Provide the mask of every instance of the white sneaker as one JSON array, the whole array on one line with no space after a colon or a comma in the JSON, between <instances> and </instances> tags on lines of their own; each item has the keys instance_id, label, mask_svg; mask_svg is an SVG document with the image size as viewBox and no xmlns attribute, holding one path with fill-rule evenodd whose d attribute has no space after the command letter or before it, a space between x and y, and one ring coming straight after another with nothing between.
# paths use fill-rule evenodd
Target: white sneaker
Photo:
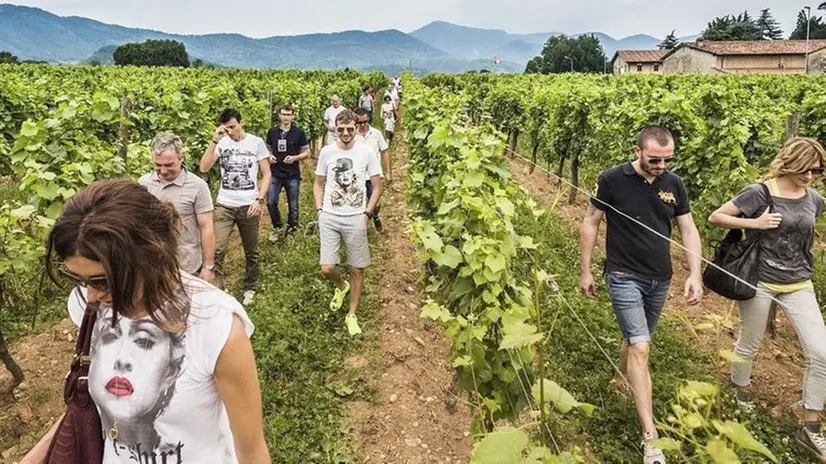
<instances>
[{"instance_id":1,"label":"white sneaker","mask_svg":"<svg viewBox=\"0 0 826 464\"><path fill-rule=\"evenodd\" d=\"M251 304L253 302L255 295L255 291L251 290L248 290L244 292L242 305L246 306Z\"/></svg>"},{"instance_id":2,"label":"white sneaker","mask_svg":"<svg viewBox=\"0 0 826 464\"><path fill-rule=\"evenodd\" d=\"M654 447L650 443L655 438L649 434L646 434L642 443L643 449L644 464L665 464L666 462L664 454L662 450Z\"/></svg>"}]
</instances>

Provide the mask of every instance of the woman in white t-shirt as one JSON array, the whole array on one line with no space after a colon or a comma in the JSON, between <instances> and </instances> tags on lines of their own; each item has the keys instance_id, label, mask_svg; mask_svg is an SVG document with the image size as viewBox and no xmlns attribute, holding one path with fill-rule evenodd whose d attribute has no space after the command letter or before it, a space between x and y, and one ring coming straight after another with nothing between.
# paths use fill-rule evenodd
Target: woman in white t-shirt
<instances>
[{"instance_id":1,"label":"woman in white t-shirt","mask_svg":"<svg viewBox=\"0 0 826 464\"><path fill-rule=\"evenodd\" d=\"M392 97L388 95L385 95L383 104L381 107L381 112L385 128L385 137L388 143L392 141L395 127L395 105L393 104Z\"/></svg>"},{"instance_id":2,"label":"woman in white t-shirt","mask_svg":"<svg viewBox=\"0 0 826 464\"><path fill-rule=\"evenodd\" d=\"M104 444L103 463L166 462L203 463L271 462L263 433L261 395L250 339L254 327L242 307L233 297L178 268L176 231L178 218L173 205L161 202L139 185L125 179L95 182L69 200L48 236L47 271L54 281L67 280L76 286L69 298L69 315L80 326L85 312L98 312L92 331L88 384L90 393L100 414ZM22 462L40 463L44 459L56 427L52 429Z\"/></svg>"}]
</instances>

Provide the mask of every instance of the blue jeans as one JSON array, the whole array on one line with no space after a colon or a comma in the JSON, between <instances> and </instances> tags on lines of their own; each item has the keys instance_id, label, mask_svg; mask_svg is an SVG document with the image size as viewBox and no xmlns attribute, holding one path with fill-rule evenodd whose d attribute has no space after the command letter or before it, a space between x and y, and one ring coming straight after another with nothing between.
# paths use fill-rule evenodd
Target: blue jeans
<instances>
[{"instance_id":1,"label":"blue jeans","mask_svg":"<svg viewBox=\"0 0 826 464\"><path fill-rule=\"evenodd\" d=\"M286 192L288 205L288 227L292 229L297 228L298 222L299 195L300 179L293 179L273 177L267 200L268 209L272 224L275 229L280 229L282 226L282 220L278 206L280 193L282 186Z\"/></svg>"},{"instance_id":2,"label":"blue jeans","mask_svg":"<svg viewBox=\"0 0 826 464\"><path fill-rule=\"evenodd\" d=\"M612 305L625 339L628 345L651 341L667 298L671 280L664 281L641 277L630 273L612 271L606 273L606 280Z\"/></svg>"}]
</instances>

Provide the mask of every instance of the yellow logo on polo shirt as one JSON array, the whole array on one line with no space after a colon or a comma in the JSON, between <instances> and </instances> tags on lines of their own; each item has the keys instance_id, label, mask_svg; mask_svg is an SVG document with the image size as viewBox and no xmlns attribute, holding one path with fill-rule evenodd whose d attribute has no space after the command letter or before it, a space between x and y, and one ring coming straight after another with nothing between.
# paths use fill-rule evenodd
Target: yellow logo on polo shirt
<instances>
[{"instance_id":1,"label":"yellow logo on polo shirt","mask_svg":"<svg viewBox=\"0 0 826 464\"><path fill-rule=\"evenodd\" d=\"M658 193L658 194L660 198L663 202L676 205L676 198L673 192L669 192L661 190Z\"/></svg>"}]
</instances>

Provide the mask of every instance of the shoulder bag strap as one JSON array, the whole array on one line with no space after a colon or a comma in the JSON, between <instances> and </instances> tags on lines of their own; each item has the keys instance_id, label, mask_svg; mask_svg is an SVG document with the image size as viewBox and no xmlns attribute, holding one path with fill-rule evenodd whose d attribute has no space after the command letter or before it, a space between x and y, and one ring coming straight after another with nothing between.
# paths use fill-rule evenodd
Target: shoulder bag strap
<instances>
[{"instance_id":1,"label":"shoulder bag strap","mask_svg":"<svg viewBox=\"0 0 826 464\"><path fill-rule=\"evenodd\" d=\"M772 195L768 186L764 181L761 185L763 189L765 195L767 199L768 208L770 213L774 213L775 211L775 206Z\"/></svg>"}]
</instances>

